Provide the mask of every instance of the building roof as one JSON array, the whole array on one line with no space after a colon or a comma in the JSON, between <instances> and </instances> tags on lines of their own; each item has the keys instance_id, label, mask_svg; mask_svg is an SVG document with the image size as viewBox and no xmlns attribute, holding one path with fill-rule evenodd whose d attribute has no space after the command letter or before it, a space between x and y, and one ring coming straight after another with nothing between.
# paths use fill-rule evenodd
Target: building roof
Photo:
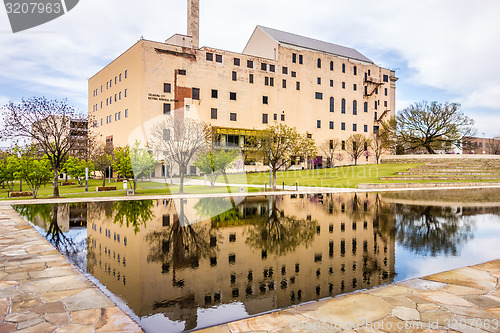
<instances>
[{"instance_id":1,"label":"building roof","mask_svg":"<svg viewBox=\"0 0 500 333\"><path fill-rule=\"evenodd\" d=\"M314 39L278 30L261 26L256 27L261 29L277 42L322 52L344 57L355 60L371 63L373 63L373 61L354 49L331 43Z\"/></svg>"}]
</instances>

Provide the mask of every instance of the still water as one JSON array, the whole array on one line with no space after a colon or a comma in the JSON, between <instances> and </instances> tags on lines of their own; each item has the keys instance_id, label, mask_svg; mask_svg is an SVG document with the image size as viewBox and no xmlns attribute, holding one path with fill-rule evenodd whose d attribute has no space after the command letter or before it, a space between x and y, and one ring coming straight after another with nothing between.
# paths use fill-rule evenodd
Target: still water
<instances>
[{"instance_id":1,"label":"still water","mask_svg":"<svg viewBox=\"0 0 500 333\"><path fill-rule=\"evenodd\" d=\"M500 258L500 190L458 190L453 192L434 191L266 196L231 198L206 198L121 201L113 202L15 206L16 210L78 267L93 276L109 291L120 298L135 314L146 332L178 332L201 328L352 291Z\"/></svg>"}]
</instances>

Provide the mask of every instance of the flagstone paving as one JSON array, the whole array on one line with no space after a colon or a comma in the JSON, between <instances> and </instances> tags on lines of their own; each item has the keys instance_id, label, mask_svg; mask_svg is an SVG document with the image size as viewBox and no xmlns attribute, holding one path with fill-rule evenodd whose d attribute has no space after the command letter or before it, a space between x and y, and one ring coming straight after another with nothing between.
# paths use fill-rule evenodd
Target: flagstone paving
<instances>
[{"instance_id":1,"label":"flagstone paving","mask_svg":"<svg viewBox=\"0 0 500 333\"><path fill-rule=\"evenodd\" d=\"M0 332L33 332L37 333L56 332L142 332L139 326L119 308L34 229L11 208L0 204Z\"/></svg>"}]
</instances>

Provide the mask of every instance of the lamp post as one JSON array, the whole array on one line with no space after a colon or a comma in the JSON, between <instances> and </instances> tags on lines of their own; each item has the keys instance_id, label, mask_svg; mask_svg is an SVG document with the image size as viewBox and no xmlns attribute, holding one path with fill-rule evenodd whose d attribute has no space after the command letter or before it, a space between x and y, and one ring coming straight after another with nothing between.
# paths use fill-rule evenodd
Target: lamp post
<instances>
[{"instance_id":1,"label":"lamp post","mask_svg":"<svg viewBox=\"0 0 500 333\"><path fill-rule=\"evenodd\" d=\"M483 149L482 153L485 154L485 134L483 131L482 135L483 133Z\"/></svg>"}]
</instances>

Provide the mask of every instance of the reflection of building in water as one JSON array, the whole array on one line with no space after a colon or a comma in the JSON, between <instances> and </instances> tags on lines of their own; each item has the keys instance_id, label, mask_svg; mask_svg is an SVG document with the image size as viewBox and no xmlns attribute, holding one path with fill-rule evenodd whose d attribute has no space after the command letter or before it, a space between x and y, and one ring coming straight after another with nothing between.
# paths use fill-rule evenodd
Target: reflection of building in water
<instances>
[{"instance_id":1,"label":"reflection of building in water","mask_svg":"<svg viewBox=\"0 0 500 333\"><path fill-rule=\"evenodd\" d=\"M32 207L35 212L32 223L42 228L46 229L51 222L51 218L58 222L57 223L61 231L65 232L69 231L70 227L79 227L86 226L87 216L87 203L73 203L71 204L55 204L44 206L46 205L33 205ZM54 214L57 217L54 219ZM46 212L42 212L43 209Z\"/></svg>"},{"instance_id":2,"label":"reflection of building in water","mask_svg":"<svg viewBox=\"0 0 500 333\"><path fill-rule=\"evenodd\" d=\"M278 197L274 205L270 197L248 197L243 203L211 220L180 228L182 217L175 209L172 201L163 200L151 202L152 219L135 234L133 226L123 227L106 218L104 204L89 204L89 256L95 256L95 260L88 259L88 270L114 293L123 297L138 316L145 316L156 313L164 313L172 320L186 321L184 329L193 329L197 323L197 307L210 307L237 301L242 302L250 315L299 303L391 282L394 274L394 240L386 237L378 231L376 194L338 194L332 195L305 195ZM223 198L187 199L184 208L188 216L197 211L206 211L230 200Z\"/></svg>"}]
</instances>

